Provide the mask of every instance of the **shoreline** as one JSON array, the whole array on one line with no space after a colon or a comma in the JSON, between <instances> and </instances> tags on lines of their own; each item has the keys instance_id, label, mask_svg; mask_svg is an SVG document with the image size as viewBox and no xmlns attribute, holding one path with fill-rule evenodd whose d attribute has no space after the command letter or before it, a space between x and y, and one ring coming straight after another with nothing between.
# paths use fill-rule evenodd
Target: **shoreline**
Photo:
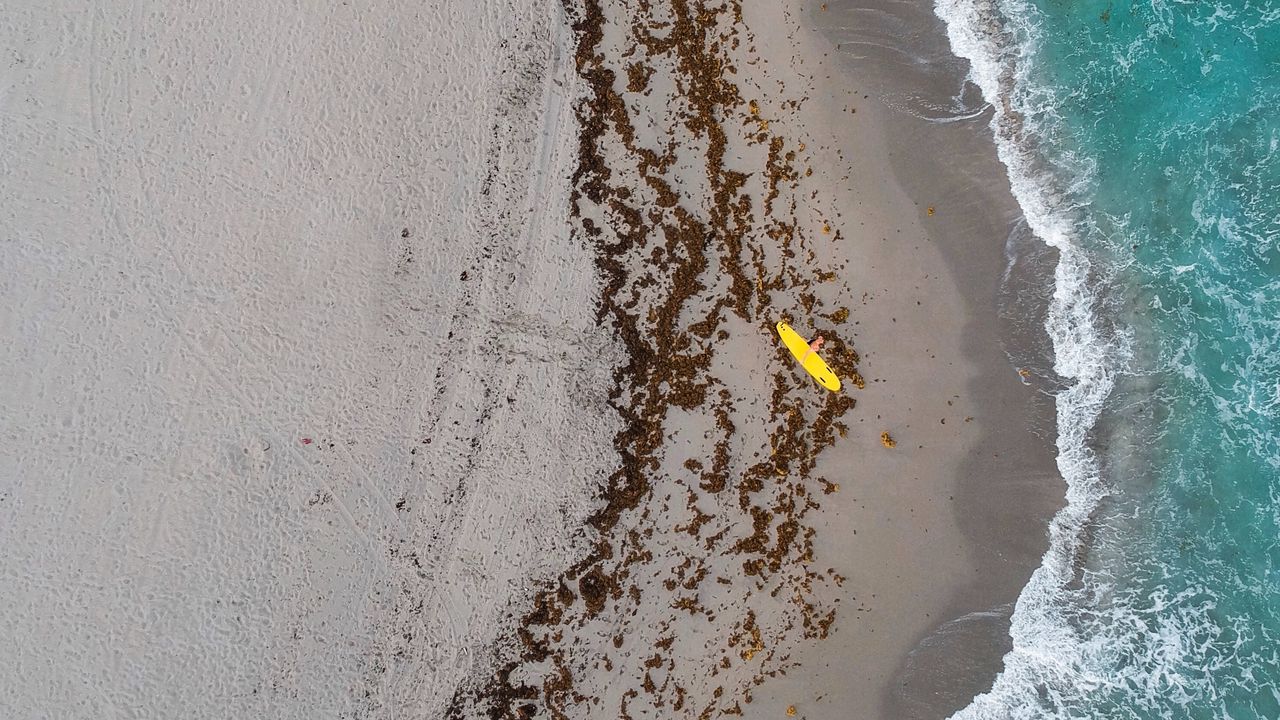
<instances>
[{"instance_id":1,"label":"shoreline","mask_svg":"<svg viewBox=\"0 0 1280 720\"><path fill-rule=\"evenodd\" d=\"M1011 645L1009 622L1014 603L1048 547L1047 524L1063 502L1064 484L1055 467L1054 400L1041 378L1052 377L1051 349L1042 325L1053 264L1048 248L1028 233L991 137L981 97L962 90L966 67L951 54L941 22L927 5L809 2L802 23L814 35L799 42L816 84L809 94L829 98L802 118L832 131L834 144L859 172L888 182L857 185L845 200L867 229L889 234L880 243L902 247L874 247L875 236L851 239L844 251L871 264L865 275L850 274L849 283L870 288L875 315L891 314L891 324L864 322L858 337L867 344L862 369L870 384L857 409L861 423L881 418L905 430L895 436L914 456L887 461L872 445L835 447L827 459L858 468L847 480L853 486L881 473L896 473L900 487L863 486L856 506L839 506L821 535L840 574L863 579L857 612L836 617L836 639L798 656L799 669L774 685L764 710L781 712L799 697L817 698L810 718L852 709L858 718L946 718L991 686ZM832 112L832 100L851 89L857 115ZM834 180L850 165L841 159L824 172ZM1030 387L1019 381L1018 368L1031 369ZM837 49L840 44L857 49L857 58Z\"/></svg>"},{"instance_id":2,"label":"shoreline","mask_svg":"<svg viewBox=\"0 0 1280 720\"><path fill-rule=\"evenodd\" d=\"M814 13L827 36L837 43L857 42L860 58L844 54L844 65L867 81L883 99L881 132L891 150L889 164L902 191L936 207L934 217L922 212L926 233L954 277L967 314L962 353L978 371L967 382L967 395L975 399L982 434L956 468L956 517L974 563L973 579L954 589L940 620L919 638L884 694L887 718L945 718L990 688L1010 647L1009 618L1017 598L1048 547L1047 528L1052 516L1062 507L1065 485L1056 468L1054 401L1045 378L1052 378L1052 348L1043 327L1056 256L1028 230L1010 189L1008 173L999 160L989 126L991 110L964 80L968 64L951 54L944 25L927 2L913 8L870 0L829 4L827 12ZM889 28L909 27L910 44L871 43L895 36ZM879 12L876 22L854 24L837 19L841 12L867 19L866 9ZM1018 368L1031 371L1030 387L1018 381ZM923 65L899 62L903 56L924 61ZM962 209L960 218L948 213L949 208ZM949 223L929 222L945 215Z\"/></svg>"}]
</instances>

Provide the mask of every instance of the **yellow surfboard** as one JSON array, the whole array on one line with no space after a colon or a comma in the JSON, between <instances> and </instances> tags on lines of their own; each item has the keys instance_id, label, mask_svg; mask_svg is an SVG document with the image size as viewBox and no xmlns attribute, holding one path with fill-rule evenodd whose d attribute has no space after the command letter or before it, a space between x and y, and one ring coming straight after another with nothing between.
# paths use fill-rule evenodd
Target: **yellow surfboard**
<instances>
[{"instance_id":1,"label":"yellow surfboard","mask_svg":"<svg viewBox=\"0 0 1280 720\"><path fill-rule=\"evenodd\" d=\"M824 387L833 392L839 391L841 387L840 380L823 359L816 353L809 353L809 343L797 333L785 322L778 322L776 326L777 331L783 342L798 361L804 358L801 364L804 370L812 376Z\"/></svg>"}]
</instances>

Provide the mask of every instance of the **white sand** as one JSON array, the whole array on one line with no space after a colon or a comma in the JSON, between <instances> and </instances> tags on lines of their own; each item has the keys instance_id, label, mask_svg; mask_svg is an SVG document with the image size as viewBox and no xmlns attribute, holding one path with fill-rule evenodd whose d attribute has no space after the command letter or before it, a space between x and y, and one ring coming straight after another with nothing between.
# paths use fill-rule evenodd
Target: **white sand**
<instances>
[{"instance_id":1,"label":"white sand","mask_svg":"<svg viewBox=\"0 0 1280 720\"><path fill-rule=\"evenodd\" d=\"M571 241L563 213L576 133L568 100L577 92L568 34L556 2L471 0L273 3L238 0L188 5L18 0L0 29L0 453L0 718L437 717L478 649L493 641L507 602L580 548L574 537L600 469L614 466L602 390L618 351L594 325L595 272L589 251Z\"/></svg>"}]
</instances>

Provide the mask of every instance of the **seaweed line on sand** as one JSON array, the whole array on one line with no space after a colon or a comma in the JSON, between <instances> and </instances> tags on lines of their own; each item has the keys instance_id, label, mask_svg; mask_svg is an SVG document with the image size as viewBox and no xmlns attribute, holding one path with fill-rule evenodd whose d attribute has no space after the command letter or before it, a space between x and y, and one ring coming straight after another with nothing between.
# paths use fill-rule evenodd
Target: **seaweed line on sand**
<instances>
[{"instance_id":1,"label":"seaweed line on sand","mask_svg":"<svg viewBox=\"0 0 1280 720\"><path fill-rule=\"evenodd\" d=\"M809 512L820 507L814 485L831 492L835 485L813 474L819 453L847 429L840 419L855 405L851 395L817 391L772 343L772 322L789 314L831 321L821 328L835 370L860 388L856 354L837 328L849 317L843 307L825 312L835 269L818 265L798 189L809 174L796 169L806 148L780 134L783 110L798 111L802 100L745 99L735 76L757 53L739 1L631 0L603 7L600 0L566 0L577 41L575 65L587 91L576 112L581 129L571 208L578 236L595 247L603 285L598 318L616 329L630 360L616 371L609 404L625 422L614 442L621 464L602 484L599 508L590 519L591 551L519 610L509 642L494 648L493 659L453 696L449 718L694 717L740 714L754 687L790 668L789 649L829 636L841 576L817 567ZM718 349L743 336L770 341L775 354L758 360L773 392L766 398L747 397L718 370Z\"/></svg>"}]
</instances>

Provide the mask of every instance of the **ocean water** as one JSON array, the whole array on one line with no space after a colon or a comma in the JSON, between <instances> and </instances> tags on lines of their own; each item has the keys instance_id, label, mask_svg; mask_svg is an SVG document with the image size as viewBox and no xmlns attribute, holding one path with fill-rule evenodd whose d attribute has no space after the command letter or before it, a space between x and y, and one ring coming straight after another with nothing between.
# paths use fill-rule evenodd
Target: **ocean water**
<instances>
[{"instance_id":1,"label":"ocean water","mask_svg":"<svg viewBox=\"0 0 1280 720\"><path fill-rule=\"evenodd\" d=\"M1110 2L1106 0L936 0L954 52L971 62L970 77L995 109L991 128L1031 230L1060 253L1047 322L1062 387L1057 393L1058 465L1068 485L1067 505L1050 524L1050 549L1017 602L1011 629L1014 648L994 686L955 718L1280 718L1280 2L1225 0Z\"/></svg>"}]
</instances>

